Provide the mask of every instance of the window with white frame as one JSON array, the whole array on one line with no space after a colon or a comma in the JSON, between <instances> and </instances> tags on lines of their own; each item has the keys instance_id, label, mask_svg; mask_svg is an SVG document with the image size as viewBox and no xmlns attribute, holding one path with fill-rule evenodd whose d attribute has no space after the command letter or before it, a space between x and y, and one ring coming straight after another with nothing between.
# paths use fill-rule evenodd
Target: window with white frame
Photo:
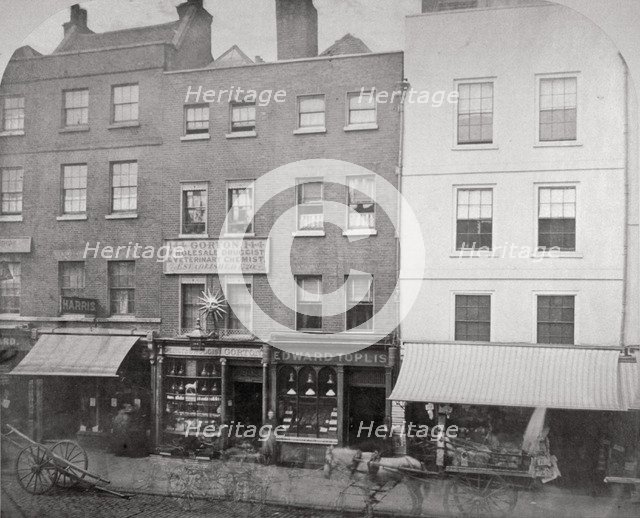
<instances>
[{"instance_id":1,"label":"window with white frame","mask_svg":"<svg viewBox=\"0 0 640 518\"><path fill-rule=\"evenodd\" d=\"M0 262L0 313L7 313L20 314L21 285L21 264L18 262Z\"/></svg>"},{"instance_id":2,"label":"window with white frame","mask_svg":"<svg viewBox=\"0 0 640 518\"><path fill-rule=\"evenodd\" d=\"M68 297L83 297L85 286L85 263L81 261L63 261L59 263L59 270L60 290L61 296Z\"/></svg>"},{"instance_id":3,"label":"window with white frame","mask_svg":"<svg viewBox=\"0 0 640 518\"><path fill-rule=\"evenodd\" d=\"M24 132L25 124L25 97L21 96L9 96L2 99L2 132L9 134L21 134Z\"/></svg>"},{"instance_id":4,"label":"window with white frame","mask_svg":"<svg viewBox=\"0 0 640 518\"><path fill-rule=\"evenodd\" d=\"M256 127L256 108L255 103L246 102L248 103L235 103L231 105L231 132L246 132L255 131Z\"/></svg>"},{"instance_id":5,"label":"window with white frame","mask_svg":"<svg viewBox=\"0 0 640 518\"><path fill-rule=\"evenodd\" d=\"M300 331L310 330L317 331L322 329L322 276L296 276L297 292L296 302L297 306L296 313L296 329Z\"/></svg>"},{"instance_id":6,"label":"window with white frame","mask_svg":"<svg viewBox=\"0 0 640 518\"><path fill-rule=\"evenodd\" d=\"M231 278L226 280L226 295L228 303L228 309L226 317L226 329L248 332L243 322L252 323L252 285L251 280L246 281L241 278Z\"/></svg>"},{"instance_id":7,"label":"window with white frame","mask_svg":"<svg viewBox=\"0 0 640 518\"><path fill-rule=\"evenodd\" d=\"M89 89L80 89L76 90L64 91L64 126L72 126L87 125L89 121Z\"/></svg>"},{"instance_id":8,"label":"window with white frame","mask_svg":"<svg viewBox=\"0 0 640 518\"><path fill-rule=\"evenodd\" d=\"M63 165L63 214L82 214L86 212L87 182L87 164L77 164L73 165Z\"/></svg>"},{"instance_id":9,"label":"window with white frame","mask_svg":"<svg viewBox=\"0 0 640 518\"><path fill-rule=\"evenodd\" d=\"M22 212L23 196L23 168L8 168L0 170L0 215L20 215Z\"/></svg>"},{"instance_id":10,"label":"window with white frame","mask_svg":"<svg viewBox=\"0 0 640 518\"><path fill-rule=\"evenodd\" d=\"M325 95L312 95L310 96L303 96L298 98L298 128L301 129L316 128L320 129L325 127Z\"/></svg>"},{"instance_id":11,"label":"window with white frame","mask_svg":"<svg viewBox=\"0 0 640 518\"><path fill-rule=\"evenodd\" d=\"M347 125L355 127L359 126L376 124L377 120L377 105L374 91L370 91L366 92L348 93L348 116Z\"/></svg>"},{"instance_id":12,"label":"window with white frame","mask_svg":"<svg viewBox=\"0 0 640 518\"><path fill-rule=\"evenodd\" d=\"M539 193L538 240L538 250L543 251L555 250L560 251L576 251L576 187L540 187Z\"/></svg>"},{"instance_id":13,"label":"window with white frame","mask_svg":"<svg viewBox=\"0 0 640 518\"><path fill-rule=\"evenodd\" d=\"M201 298L205 289L205 285L204 280L189 282L182 282L180 298L181 302L181 331L186 332L191 331L197 328L197 322L201 315L200 308L202 304ZM203 321L202 326L206 325Z\"/></svg>"},{"instance_id":14,"label":"window with white frame","mask_svg":"<svg viewBox=\"0 0 640 518\"><path fill-rule=\"evenodd\" d=\"M575 296L571 295L555 295L545 296L539 295L537 298L537 343L554 344L574 344L575 308Z\"/></svg>"},{"instance_id":15,"label":"window with white frame","mask_svg":"<svg viewBox=\"0 0 640 518\"><path fill-rule=\"evenodd\" d=\"M113 86L113 110L112 119L114 123L137 121L139 118L139 86L136 84L131 84L127 85Z\"/></svg>"},{"instance_id":16,"label":"window with white frame","mask_svg":"<svg viewBox=\"0 0 640 518\"><path fill-rule=\"evenodd\" d=\"M185 134L188 135L206 134L209 132L210 118L210 110L209 105L206 104L202 105L185 106Z\"/></svg>"},{"instance_id":17,"label":"window with white frame","mask_svg":"<svg viewBox=\"0 0 640 518\"><path fill-rule=\"evenodd\" d=\"M320 231L324 229L323 181L300 181L297 186L297 212L298 222L297 229L303 231Z\"/></svg>"},{"instance_id":18,"label":"window with white frame","mask_svg":"<svg viewBox=\"0 0 640 518\"><path fill-rule=\"evenodd\" d=\"M360 330L373 330L373 312L374 308L373 287L373 278L369 276L351 276L346 278L346 292L347 302L346 323L346 329L350 330L360 326Z\"/></svg>"},{"instance_id":19,"label":"window with white frame","mask_svg":"<svg viewBox=\"0 0 640 518\"><path fill-rule=\"evenodd\" d=\"M126 315L135 313L134 297L135 289L135 261L110 261L108 264L108 276L109 288L110 310L111 315Z\"/></svg>"},{"instance_id":20,"label":"window with white frame","mask_svg":"<svg viewBox=\"0 0 640 518\"><path fill-rule=\"evenodd\" d=\"M138 165L136 161L128 161L126 162L115 162L111 164L112 205L111 209L113 213L120 212L135 212L137 208Z\"/></svg>"},{"instance_id":21,"label":"window with white frame","mask_svg":"<svg viewBox=\"0 0 640 518\"><path fill-rule=\"evenodd\" d=\"M484 188L457 189L456 250L492 250L492 221L493 199L493 190Z\"/></svg>"},{"instance_id":22,"label":"window with white frame","mask_svg":"<svg viewBox=\"0 0 640 518\"><path fill-rule=\"evenodd\" d=\"M564 141L575 141L577 137L577 77L546 78L540 78L539 87L539 141L543 142Z\"/></svg>"},{"instance_id":23,"label":"window with white frame","mask_svg":"<svg viewBox=\"0 0 640 518\"><path fill-rule=\"evenodd\" d=\"M252 181L229 181L227 184L227 206L228 210L227 221L227 233L234 234L238 234L253 233L254 201L254 186Z\"/></svg>"},{"instance_id":24,"label":"window with white frame","mask_svg":"<svg viewBox=\"0 0 640 518\"><path fill-rule=\"evenodd\" d=\"M479 82L459 83L458 88L459 97L458 102L457 127L457 145L478 144L488 144L493 143L493 115L494 87L493 82Z\"/></svg>"},{"instance_id":25,"label":"window with white frame","mask_svg":"<svg viewBox=\"0 0 640 518\"><path fill-rule=\"evenodd\" d=\"M455 341L490 342L491 307L491 295L456 295L455 300Z\"/></svg>"},{"instance_id":26,"label":"window with white frame","mask_svg":"<svg viewBox=\"0 0 640 518\"><path fill-rule=\"evenodd\" d=\"M182 212L181 234L188 235L205 235L207 232L207 183L196 183L192 184L182 184Z\"/></svg>"},{"instance_id":27,"label":"window with white frame","mask_svg":"<svg viewBox=\"0 0 640 518\"><path fill-rule=\"evenodd\" d=\"M348 216L348 229L353 230L371 230L375 229L375 205L374 201L375 193L375 176L352 176L347 178L348 186L348 205L349 209Z\"/></svg>"}]
</instances>

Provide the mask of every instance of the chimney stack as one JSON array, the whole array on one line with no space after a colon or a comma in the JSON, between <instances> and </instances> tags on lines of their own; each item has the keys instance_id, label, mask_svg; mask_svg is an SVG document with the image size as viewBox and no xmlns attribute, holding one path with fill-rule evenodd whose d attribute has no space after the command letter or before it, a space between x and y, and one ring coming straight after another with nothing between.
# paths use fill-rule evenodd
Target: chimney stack
<instances>
[{"instance_id":1,"label":"chimney stack","mask_svg":"<svg viewBox=\"0 0 640 518\"><path fill-rule=\"evenodd\" d=\"M318 56L318 28L317 11L313 4L313 0L276 0L277 46L278 60L282 60L314 57Z\"/></svg>"},{"instance_id":2,"label":"chimney stack","mask_svg":"<svg viewBox=\"0 0 640 518\"><path fill-rule=\"evenodd\" d=\"M74 27L80 32L87 33L92 32L88 29L87 22L87 11L81 8L79 4L71 5L70 12L70 21L63 24L64 34L67 35L70 30Z\"/></svg>"},{"instance_id":3,"label":"chimney stack","mask_svg":"<svg viewBox=\"0 0 640 518\"><path fill-rule=\"evenodd\" d=\"M179 19L182 19L185 15L189 8L193 6L197 9L204 9L203 4L203 0L188 0L181 4L176 7L178 13Z\"/></svg>"}]
</instances>

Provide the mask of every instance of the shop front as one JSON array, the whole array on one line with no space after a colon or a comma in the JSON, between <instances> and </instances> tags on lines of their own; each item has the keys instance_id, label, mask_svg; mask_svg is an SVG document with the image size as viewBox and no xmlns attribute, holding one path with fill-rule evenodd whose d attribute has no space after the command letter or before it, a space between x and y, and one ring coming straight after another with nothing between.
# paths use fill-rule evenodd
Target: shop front
<instances>
[{"instance_id":1,"label":"shop front","mask_svg":"<svg viewBox=\"0 0 640 518\"><path fill-rule=\"evenodd\" d=\"M33 384L28 379L11 377L9 373L15 368L26 355L33 345L32 334L30 330L13 328L9 329L0 329L0 387L1 391L0 398L1 420L2 424L8 424L25 431L30 431L29 406L29 392L33 390Z\"/></svg>"},{"instance_id":2,"label":"shop front","mask_svg":"<svg viewBox=\"0 0 640 518\"><path fill-rule=\"evenodd\" d=\"M596 493L604 489L604 478L618 465L629 466L636 461L638 430L628 424L638 420L629 403L637 389L638 370L635 357L611 348L594 348L450 343L446 344L404 344L403 363L391 399L405 406L403 429L423 425L455 430L455 438L438 437L425 446L424 438L409 434L405 436L407 453L420 457L427 452L432 454L426 459L432 469L441 469L447 466L481 467L491 462L494 468L526 471L543 481Z\"/></svg>"},{"instance_id":3,"label":"shop front","mask_svg":"<svg viewBox=\"0 0 640 518\"><path fill-rule=\"evenodd\" d=\"M270 404L283 431L278 438L279 448L279 461L285 464L305 465L322 464L326 447L332 445L384 449L391 447L369 432L379 426L388 426L390 422L390 406L387 399L391 392L396 354L396 348L386 343L379 343L360 351L340 356L328 356L321 353L297 354L274 347L271 352L270 379L271 383ZM273 345L284 345L282 341L274 340Z\"/></svg>"},{"instance_id":4,"label":"shop front","mask_svg":"<svg viewBox=\"0 0 640 518\"><path fill-rule=\"evenodd\" d=\"M105 448L109 447L113 420L119 412L127 412L135 422L140 434L148 435L151 397L150 390L150 369L147 344L142 336L107 334L57 334L42 334L29 352L11 372L11 378L28 382L28 413L32 425L24 430L36 440L76 439L83 444Z\"/></svg>"},{"instance_id":5,"label":"shop front","mask_svg":"<svg viewBox=\"0 0 640 518\"><path fill-rule=\"evenodd\" d=\"M154 441L157 452L163 455L208 458L212 458L224 449L237 446L255 449L258 445L258 435L250 431L259 429L266 418L268 396L267 365L268 358L265 347L258 342L236 343L223 342L204 337L201 343L196 343L188 338L156 339L156 350L154 400Z\"/></svg>"}]
</instances>

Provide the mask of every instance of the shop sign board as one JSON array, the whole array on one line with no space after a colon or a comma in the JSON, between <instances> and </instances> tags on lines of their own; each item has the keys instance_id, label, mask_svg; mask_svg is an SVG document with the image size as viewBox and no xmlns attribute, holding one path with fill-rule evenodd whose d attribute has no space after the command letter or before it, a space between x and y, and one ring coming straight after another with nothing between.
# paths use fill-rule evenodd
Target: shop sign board
<instances>
[{"instance_id":1,"label":"shop sign board","mask_svg":"<svg viewBox=\"0 0 640 518\"><path fill-rule=\"evenodd\" d=\"M71 297L61 296L61 314L80 314L97 315L98 305L98 301L95 299L91 299L75 297Z\"/></svg>"},{"instance_id":2,"label":"shop sign board","mask_svg":"<svg viewBox=\"0 0 640 518\"><path fill-rule=\"evenodd\" d=\"M322 352L318 352L300 355L280 350L273 349L272 356L273 363L323 363L337 365L381 366L386 366L388 363L388 353L384 351L377 352L375 351L361 351L340 356L333 356Z\"/></svg>"},{"instance_id":3,"label":"shop sign board","mask_svg":"<svg viewBox=\"0 0 640 518\"><path fill-rule=\"evenodd\" d=\"M261 359L262 357L262 348L256 348L224 347L205 347L204 350L193 350L187 347L175 346L167 346L163 349L165 354L171 356L188 356L207 357L205 356L232 358Z\"/></svg>"},{"instance_id":4,"label":"shop sign board","mask_svg":"<svg viewBox=\"0 0 640 518\"><path fill-rule=\"evenodd\" d=\"M0 238L0 253L31 253L31 237L20 237L18 238Z\"/></svg>"},{"instance_id":5,"label":"shop sign board","mask_svg":"<svg viewBox=\"0 0 640 518\"><path fill-rule=\"evenodd\" d=\"M269 270L269 240L265 238L230 238L228 239L212 239L170 240L165 242L165 246L168 247L166 258L163 262L164 273L170 275L174 274L187 275L226 274L266 274Z\"/></svg>"}]
</instances>

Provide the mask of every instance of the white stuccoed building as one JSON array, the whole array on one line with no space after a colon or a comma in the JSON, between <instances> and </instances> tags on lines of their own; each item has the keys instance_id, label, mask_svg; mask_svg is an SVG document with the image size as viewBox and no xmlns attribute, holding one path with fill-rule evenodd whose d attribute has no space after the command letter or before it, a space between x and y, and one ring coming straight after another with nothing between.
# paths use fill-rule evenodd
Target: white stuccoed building
<instances>
[{"instance_id":1,"label":"white stuccoed building","mask_svg":"<svg viewBox=\"0 0 640 518\"><path fill-rule=\"evenodd\" d=\"M548 2L479 0L475 2L423 1L423 14L408 17L406 28L405 76L411 86L406 99L402 192L418 218L426 247L426 267L419 269L410 218L403 217L401 295L405 310L417 290L417 299L402 324L404 362L392 399L415 402L396 404L396 422L424 417L424 403L445 404L476 405L533 408L625 410L637 376L636 364L618 362L623 347L638 345L638 152L636 96L623 58L609 38L591 21L567 7ZM458 104L425 102L425 92L459 92ZM495 365L499 358L518 362L526 356L519 365ZM616 392L621 395L606 402L603 393ZM557 376L548 376L550 368L557 369Z\"/></svg>"}]
</instances>

